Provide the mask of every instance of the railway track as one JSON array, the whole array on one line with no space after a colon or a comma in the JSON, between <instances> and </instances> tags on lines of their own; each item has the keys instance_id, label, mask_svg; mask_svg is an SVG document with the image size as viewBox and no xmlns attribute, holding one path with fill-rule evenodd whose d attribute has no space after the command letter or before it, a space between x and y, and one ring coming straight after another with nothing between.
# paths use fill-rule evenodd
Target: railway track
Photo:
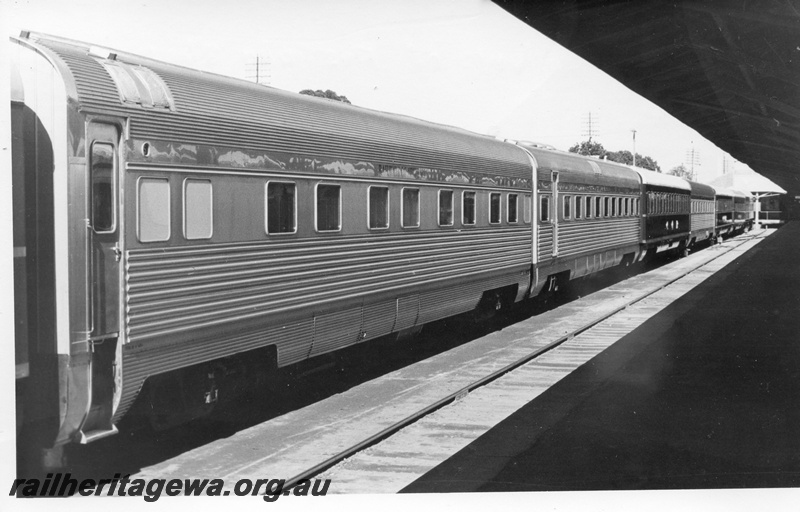
<instances>
[{"instance_id":1,"label":"railway track","mask_svg":"<svg viewBox=\"0 0 800 512\"><path fill-rule=\"evenodd\" d=\"M769 231L739 237L599 291L554 310L519 323L434 358L416 364L304 409L252 428L144 470L139 477L182 478L207 474L220 475L227 482L240 478L287 477L285 489L309 478L332 479L330 493L380 493L397 492L443 461L669 305L762 240Z\"/></svg>"}]
</instances>

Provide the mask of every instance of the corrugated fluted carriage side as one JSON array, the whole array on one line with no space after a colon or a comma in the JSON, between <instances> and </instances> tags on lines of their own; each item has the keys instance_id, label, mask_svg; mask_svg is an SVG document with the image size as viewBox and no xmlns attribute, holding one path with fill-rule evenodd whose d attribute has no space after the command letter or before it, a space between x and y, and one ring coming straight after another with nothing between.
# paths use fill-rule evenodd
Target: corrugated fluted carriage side
<instances>
[{"instance_id":1,"label":"corrugated fluted carriage side","mask_svg":"<svg viewBox=\"0 0 800 512\"><path fill-rule=\"evenodd\" d=\"M566 258L573 257L587 253L603 252L619 247L634 246L638 244L639 219L634 216L617 220L600 220L594 223L572 223L561 226L559 230L559 255Z\"/></svg>"},{"instance_id":2,"label":"corrugated fluted carriage side","mask_svg":"<svg viewBox=\"0 0 800 512\"><path fill-rule=\"evenodd\" d=\"M128 333L130 344L146 343L149 339L203 329L227 322L239 322L267 315L289 315L295 310L313 306L317 310L334 309L344 301L361 299L372 294L389 292L398 293L452 278L466 280L482 273L499 273L528 264L530 233L525 227L513 230L428 233L386 235L377 239L372 236L330 239L319 242L307 240L236 244L204 247L130 251L127 275Z\"/></svg>"},{"instance_id":3,"label":"corrugated fluted carriage side","mask_svg":"<svg viewBox=\"0 0 800 512\"><path fill-rule=\"evenodd\" d=\"M389 234L377 238L366 236L330 239L321 244L306 240L251 243L193 248L134 250L128 256L128 341L125 354L126 381L120 415L129 404L147 376L265 346L276 345L280 366L475 308L484 290L510 285L527 286L531 276L524 271L530 264L530 228L521 227L501 230L448 231L443 233Z\"/></svg>"}]
</instances>

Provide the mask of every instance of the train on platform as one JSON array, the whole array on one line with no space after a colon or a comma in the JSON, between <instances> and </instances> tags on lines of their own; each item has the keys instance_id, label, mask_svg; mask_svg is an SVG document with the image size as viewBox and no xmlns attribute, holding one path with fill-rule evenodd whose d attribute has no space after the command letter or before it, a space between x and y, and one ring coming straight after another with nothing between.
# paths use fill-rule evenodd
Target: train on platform
<instances>
[{"instance_id":1,"label":"train on platform","mask_svg":"<svg viewBox=\"0 0 800 512\"><path fill-rule=\"evenodd\" d=\"M752 200L745 194L522 142L503 141L451 127L288 92L53 36L24 32L12 41L11 105L17 401L19 422L49 450L70 443L87 443L109 436L138 399L154 426L166 426L206 414L217 401L275 369L387 335L412 333L427 323L482 308L497 309L531 298L564 282L669 251L685 252L698 244L752 227Z\"/></svg>"}]
</instances>

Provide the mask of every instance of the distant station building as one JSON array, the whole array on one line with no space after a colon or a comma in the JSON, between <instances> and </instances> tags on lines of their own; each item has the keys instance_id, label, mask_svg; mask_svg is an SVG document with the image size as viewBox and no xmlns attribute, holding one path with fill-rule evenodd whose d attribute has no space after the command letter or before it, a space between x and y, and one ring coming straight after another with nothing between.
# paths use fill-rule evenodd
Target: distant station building
<instances>
[{"instance_id":1,"label":"distant station building","mask_svg":"<svg viewBox=\"0 0 800 512\"><path fill-rule=\"evenodd\" d=\"M755 224L760 227L778 227L786 221L786 210L785 200L787 192L770 180L754 172L738 170L726 173L712 180L708 184L716 188L724 188L733 189L752 194L755 199Z\"/></svg>"}]
</instances>

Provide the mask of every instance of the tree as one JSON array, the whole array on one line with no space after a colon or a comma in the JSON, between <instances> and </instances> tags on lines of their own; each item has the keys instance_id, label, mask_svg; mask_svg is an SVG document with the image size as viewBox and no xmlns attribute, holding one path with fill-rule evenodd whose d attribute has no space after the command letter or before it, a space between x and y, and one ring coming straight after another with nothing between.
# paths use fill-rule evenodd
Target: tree
<instances>
[{"instance_id":1,"label":"tree","mask_svg":"<svg viewBox=\"0 0 800 512\"><path fill-rule=\"evenodd\" d=\"M626 150L613 152L605 150L601 143L589 140L574 144L568 151L570 152L588 156L596 156L600 158L628 165L633 165L633 154ZM643 156L637 153L636 156L636 166L652 170L657 172L661 172L660 167L655 160L648 156Z\"/></svg>"},{"instance_id":2,"label":"tree","mask_svg":"<svg viewBox=\"0 0 800 512\"><path fill-rule=\"evenodd\" d=\"M588 140L576 144L570 148L569 147L569 152L575 153L587 156L597 156L602 158L606 153L606 151L600 143Z\"/></svg>"},{"instance_id":3,"label":"tree","mask_svg":"<svg viewBox=\"0 0 800 512\"><path fill-rule=\"evenodd\" d=\"M660 167L655 160L648 156L643 156L636 153L636 162L637 166L657 172L662 172Z\"/></svg>"},{"instance_id":4,"label":"tree","mask_svg":"<svg viewBox=\"0 0 800 512\"><path fill-rule=\"evenodd\" d=\"M622 150L624 151L607 152L605 156L607 160L628 165L633 165L633 156L631 152L626 150Z\"/></svg>"},{"instance_id":5,"label":"tree","mask_svg":"<svg viewBox=\"0 0 800 512\"><path fill-rule=\"evenodd\" d=\"M677 176L688 180L692 180L692 175L691 171L686 168L683 164L681 164L669 170L667 174Z\"/></svg>"},{"instance_id":6,"label":"tree","mask_svg":"<svg viewBox=\"0 0 800 512\"><path fill-rule=\"evenodd\" d=\"M606 156L608 160L629 165L633 165L633 155L630 151L624 150L623 151L611 152L607 153ZM652 170L656 172L661 172L660 167L655 160L648 156L643 156L637 153L636 156L636 166L642 168Z\"/></svg>"},{"instance_id":7,"label":"tree","mask_svg":"<svg viewBox=\"0 0 800 512\"><path fill-rule=\"evenodd\" d=\"M300 91L300 95L301 94L319 97L330 99L343 102L348 104L352 104L351 103L346 96L340 95L331 90L321 91L323 90L316 90L306 89Z\"/></svg>"}]
</instances>

